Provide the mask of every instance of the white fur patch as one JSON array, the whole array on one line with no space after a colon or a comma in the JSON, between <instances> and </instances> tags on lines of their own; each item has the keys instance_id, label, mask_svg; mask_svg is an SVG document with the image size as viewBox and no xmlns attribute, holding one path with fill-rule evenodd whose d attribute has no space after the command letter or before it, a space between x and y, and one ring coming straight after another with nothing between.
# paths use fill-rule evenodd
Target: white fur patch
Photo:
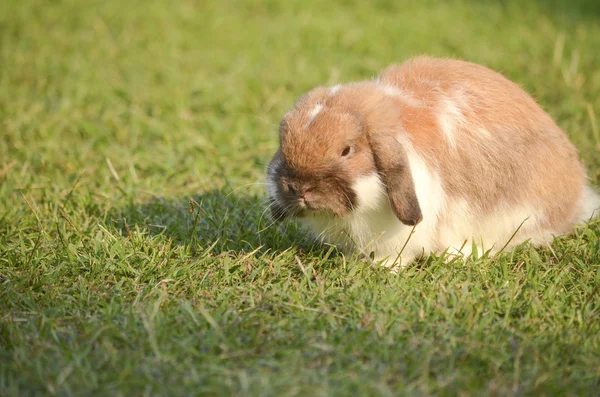
<instances>
[{"instance_id":1,"label":"white fur patch","mask_svg":"<svg viewBox=\"0 0 600 397\"><path fill-rule=\"evenodd\" d=\"M456 148L456 134L465 122L464 116L461 110L453 100L445 98L441 102L440 114L438 120L441 129L450 147L454 149Z\"/></svg>"},{"instance_id":2,"label":"white fur patch","mask_svg":"<svg viewBox=\"0 0 600 397\"><path fill-rule=\"evenodd\" d=\"M339 90L341 86L341 85L337 84L339 85L332 86L329 90L328 95L331 96L335 95Z\"/></svg>"},{"instance_id":3,"label":"white fur patch","mask_svg":"<svg viewBox=\"0 0 600 397\"><path fill-rule=\"evenodd\" d=\"M460 250L463 255L467 256L471 253L473 242L478 248L479 253L488 251L497 252L505 246L513 246L524 241L522 235L530 236L535 243L547 242L550 235L539 230L539 224L542 217L533 207L524 205L516 206L500 206L490 214L480 214L464 199L458 199L448 203L445 217L439 228L439 240L442 247L449 248L449 252L456 254Z\"/></svg>"},{"instance_id":4,"label":"white fur patch","mask_svg":"<svg viewBox=\"0 0 600 397\"><path fill-rule=\"evenodd\" d=\"M491 135L489 131L487 129L483 128L478 128L479 135L485 136L487 138L491 137Z\"/></svg>"},{"instance_id":5,"label":"white fur patch","mask_svg":"<svg viewBox=\"0 0 600 397\"><path fill-rule=\"evenodd\" d=\"M437 221L437 217L442 209L445 195L442 186L438 173L430 169L423 158L416 151L410 142L406 137L402 137L404 141L403 146L405 148L411 169L412 176L416 194L424 216L424 222L426 217L433 218Z\"/></svg>"},{"instance_id":6,"label":"white fur patch","mask_svg":"<svg viewBox=\"0 0 600 397\"><path fill-rule=\"evenodd\" d=\"M385 189L377 173L373 173L373 174L359 178L353 185L353 189L357 196L357 206L356 211L363 212L375 209L381 204L381 199L385 194Z\"/></svg>"},{"instance_id":7,"label":"white fur patch","mask_svg":"<svg viewBox=\"0 0 600 397\"><path fill-rule=\"evenodd\" d=\"M409 105L417 107L422 105L421 101L417 99L409 92L401 89L390 84L383 83L377 80L377 86L384 94L392 97L396 97L402 100Z\"/></svg>"},{"instance_id":8,"label":"white fur patch","mask_svg":"<svg viewBox=\"0 0 600 397\"><path fill-rule=\"evenodd\" d=\"M308 128L315 118L320 112L323 108L323 106L321 102L317 102L315 106L311 111L309 114L309 118L305 126L305 128Z\"/></svg>"},{"instance_id":9,"label":"white fur patch","mask_svg":"<svg viewBox=\"0 0 600 397\"><path fill-rule=\"evenodd\" d=\"M594 218L600 217L600 195L593 188L588 185L586 185L583 192L579 202L578 209L576 216L575 223L584 223Z\"/></svg>"}]
</instances>

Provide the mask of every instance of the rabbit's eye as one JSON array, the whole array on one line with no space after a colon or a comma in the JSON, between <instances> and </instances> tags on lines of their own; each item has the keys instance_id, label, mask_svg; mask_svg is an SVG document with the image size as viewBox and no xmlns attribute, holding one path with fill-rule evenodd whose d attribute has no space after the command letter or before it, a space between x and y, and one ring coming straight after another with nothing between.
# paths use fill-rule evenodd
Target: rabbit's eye
<instances>
[{"instance_id":1,"label":"rabbit's eye","mask_svg":"<svg viewBox=\"0 0 600 397\"><path fill-rule=\"evenodd\" d=\"M350 152L351 151L351 147L347 146L349 147L345 147L342 152L341 155L343 157L347 156Z\"/></svg>"}]
</instances>

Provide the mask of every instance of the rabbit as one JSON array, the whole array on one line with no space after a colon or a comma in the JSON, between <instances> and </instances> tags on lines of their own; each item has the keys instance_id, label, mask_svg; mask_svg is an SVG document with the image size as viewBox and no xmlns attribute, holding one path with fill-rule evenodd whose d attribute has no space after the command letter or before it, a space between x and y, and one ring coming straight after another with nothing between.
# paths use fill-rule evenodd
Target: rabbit
<instances>
[{"instance_id":1,"label":"rabbit","mask_svg":"<svg viewBox=\"0 0 600 397\"><path fill-rule=\"evenodd\" d=\"M295 218L310 229L321 242L338 246L343 252L367 255L383 266L398 270L420 257L432 254L469 257L474 245L479 252L495 253L528 241L535 245L549 244L555 236L570 232L574 226L590 220L600 212L600 197L588 182L585 170L567 136L533 98L517 85L491 69L466 61L421 56L388 67L375 79L330 87L317 87L300 98L282 120L279 127L280 146L267 167L267 191L271 213L276 220Z\"/></svg>"}]
</instances>

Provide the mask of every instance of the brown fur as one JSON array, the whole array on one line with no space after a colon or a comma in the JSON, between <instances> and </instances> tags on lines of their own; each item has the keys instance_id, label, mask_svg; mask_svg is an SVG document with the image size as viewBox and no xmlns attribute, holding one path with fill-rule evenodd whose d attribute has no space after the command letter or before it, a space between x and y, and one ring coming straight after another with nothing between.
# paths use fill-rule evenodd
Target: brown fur
<instances>
[{"instance_id":1,"label":"brown fur","mask_svg":"<svg viewBox=\"0 0 600 397\"><path fill-rule=\"evenodd\" d=\"M328 110L317 115L310 123L310 111L324 96L324 89L317 88L298 101L295 107L282 121L280 127L280 149L274 157L269 166L269 172L276 174L277 185L280 201L271 203L272 213L280 219L290 215L301 216L304 209L319 210L327 210L338 216L342 216L351 210L356 204L355 192L351 189L351 183L358 169L366 174L374 170L373 160L367 149L368 143L364 134L362 120L351 113ZM306 201L300 200L296 192L310 190L311 196ZM341 153L350 145L353 149L353 155L343 159Z\"/></svg>"},{"instance_id":2,"label":"brown fur","mask_svg":"<svg viewBox=\"0 0 600 397\"><path fill-rule=\"evenodd\" d=\"M317 88L299 100L292 111L282 121L280 127L280 150L269 167L278 175L281 202L272 202L272 210L278 219L290 215L302 215L303 204L314 210L323 209L328 210L339 216L343 216L355 206L355 192L350 188L356 179L377 170L386 188L391 206L399 219L407 225L416 225L422 217L410 172L410 166L402 147L394 138L399 120L394 99L387 98L372 84L355 84L344 87L335 95L329 95L327 88ZM298 209L298 198L295 193L304 186L311 188L311 202L301 200ZM351 156L340 161L340 155L347 146L352 148ZM312 119L310 115L312 109L320 104L324 108Z\"/></svg>"},{"instance_id":3,"label":"brown fur","mask_svg":"<svg viewBox=\"0 0 600 397\"><path fill-rule=\"evenodd\" d=\"M424 154L432 166L438 167L445 191L452 196L465 198L484 212L490 211L499 203L514 204L544 202L548 228L559 231L567 231L575 210L573 204L580 195L585 183L585 173L574 148L566 136L554 122L529 95L514 83L497 73L482 66L458 60L443 60L419 56L404 64L387 68L379 79L411 92L426 104L424 108L407 106L402 108L404 129L410 134L416 150ZM456 132L457 150L452 150L444 139L436 122L436 115L440 113L440 98L457 95L457 91L463 102L462 110L467 121L461 130ZM489 134L489 138L477 132L477 126L483 126Z\"/></svg>"},{"instance_id":4,"label":"brown fur","mask_svg":"<svg viewBox=\"0 0 600 397\"><path fill-rule=\"evenodd\" d=\"M548 229L561 232L569 230L575 215L575 203L585 187L585 173L572 144L556 124L525 91L501 75L482 66L461 61L419 57L400 65L391 66L382 72L378 80L344 85L333 95L328 88L319 87L301 98L282 121L280 131L280 148L269 166L269 174L276 176L279 200L271 206L276 217L301 214L304 208L330 211L339 216L346 214L356 205L356 197L351 187L354 181L377 170L386 187L392 208L399 219L409 226L418 223L422 218L404 147L395 138L401 133L407 136L414 149L439 176L448 199L464 199L482 215L492 212L499 205L519 205L525 203L536 206L543 213ZM440 121L440 115L448 112L448 105L457 112L451 145ZM386 94L382 89L382 83L407 93L406 97ZM299 203L296 192L311 190L311 202ZM340 155L346 147L352 147L352 155L345 157ZM323 109L313 118L310 113L317 105Z\"/></svg>"}]
</instances>

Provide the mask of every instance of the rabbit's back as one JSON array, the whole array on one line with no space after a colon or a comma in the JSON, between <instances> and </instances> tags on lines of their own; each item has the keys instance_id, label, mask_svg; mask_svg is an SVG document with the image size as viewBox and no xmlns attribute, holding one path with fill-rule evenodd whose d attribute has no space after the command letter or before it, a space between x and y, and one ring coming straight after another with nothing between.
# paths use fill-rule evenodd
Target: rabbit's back
<instances>
[{"instance_id":1,"label":"rabbit's back","mask_svg":"<svg viewBox=\"0 0 600 397\"><path fill-rule=\"evenodd\" d=\"M547 113L521 88L501 75L485 67L462 61L419 57L400 65L389 67L378 78L381 83L393 86L410 96L412 102L405 101L402 112L405 138L426 161L433 173L439 173L446 199L446 213L441 216L441 222L464 230L467 223L494 241L499 228L523 223L526 213L528 219L521 227L527 229L527 222L547 237L548 232L558 234L569 230L573 223L580 221L577 203L586 199L586 176L575 149L566 136Z\"/></svg>"}]
</instances>

